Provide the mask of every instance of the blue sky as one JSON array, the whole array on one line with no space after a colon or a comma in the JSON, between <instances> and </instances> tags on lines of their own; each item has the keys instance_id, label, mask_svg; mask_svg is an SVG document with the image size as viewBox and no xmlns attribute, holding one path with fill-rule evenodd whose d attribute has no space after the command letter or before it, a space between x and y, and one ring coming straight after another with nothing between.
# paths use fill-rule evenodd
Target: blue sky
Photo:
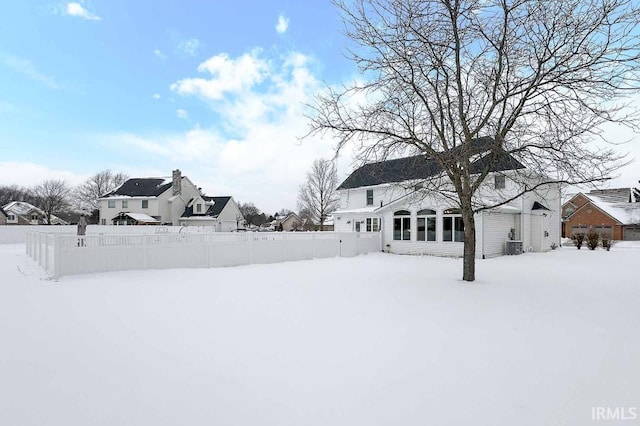
<instances>
[{"instance_id":1,"label":"blue sky","mask_svg":"<svg viewBox=\"0 0 640 426\"><path fill-rule=\"evenodd\" d=\"M5 3L0 14L0 183L30 186L48 178L62 178L74 185L101 170L123 171L132 176L166 176L178 167L209 195L231 195L241 202L251 201L268 214L284 207L295 209L298 187L315 158L333 156L332 140L297 140L308 129L303 107L325 83L336 84L358 77L354 66L343 57L346 45L336 9L326 0L282 1L211 0L207 1L126 0L47 1L25 0ZM640 177L636 163L626 168L613 185L634 186ZM351 170L350 153L344 153L338 165L341 179ZM633 139L636 135L620 132L620 139ZM637 150L638 139L627 150Z\"/></svg>"},{"instance_id":2,"label":"blue sky","mask_svg":"<svg viewBox=\"0 0 640 426\"><path fill-rule=\"evenodd\" d=\"M178 167L209 195L232 195L241 201L251 201L268 212L284 207L295 208L298 186L314 158L332 155L332 141L298 141L308 126L302 114L304 105L324 82L332 83L351 78L356 71L343 57L346 40L341 35L337 12L327 1L128 1L122 0L65 2L27 1L6 3L0 16L0 173L0 184L32 185L46 178L66 178L72 185L103 169L126 172L132 176L166 175Z\"/></svg>"}]
</instances>

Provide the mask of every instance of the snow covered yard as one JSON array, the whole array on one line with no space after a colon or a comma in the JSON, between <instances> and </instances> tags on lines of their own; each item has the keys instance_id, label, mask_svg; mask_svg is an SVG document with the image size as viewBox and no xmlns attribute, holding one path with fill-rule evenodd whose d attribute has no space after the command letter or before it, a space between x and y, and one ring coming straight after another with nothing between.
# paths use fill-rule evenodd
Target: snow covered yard
<instances>
[{"instance_id":1,"label":"snow covered yard","mask_svg":"<svg viewBox=\"0 0 640 426\"><path fill-rule=\"evenodd\" d=\"M592 421L592 407L622 407L640 412L640 282L637 271L640 245L614 246L611 252L579 250L569 247L545 254L529 254L478 261L478 282L471 284L461 282L461 260L374 254L351 257L216 269L121 272L63 277L59 282L47 280L42 271L24 253L24 244L0 245L0 424L22 426L59 425L217 425L537 425L640 424L640 420Z\"/></svg>"}]
</instances>

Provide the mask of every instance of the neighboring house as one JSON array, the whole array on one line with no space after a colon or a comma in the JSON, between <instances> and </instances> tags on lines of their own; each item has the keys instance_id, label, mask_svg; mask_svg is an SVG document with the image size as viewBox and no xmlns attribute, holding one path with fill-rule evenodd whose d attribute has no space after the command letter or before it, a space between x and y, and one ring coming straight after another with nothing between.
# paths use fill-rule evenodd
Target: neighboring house
<instances>
[{"instance_id":1,"label":"neighboring house","mask_svg":"<svg viewBox=\"0 0 640 426\"><path fill-rule=\"evenodd\" d=\"M0 209L0 225L7 225L7 220L8 216L2 208L1 206Z\"/></svg>"},{"instance_id":2,"label":"neighboring house","mask_svg":"<svg viewBox=\"0 0 640 426\"><path fill-rule=\"evenodd\" d=\"M640 240L640 190L633 188L618 188L614 189L594 190L588 193L579 193L575 195L562 206L563 226L563 235L568 238L577 233L586 233L592 230L600 234L606 234L614 240Z\"/></svg>"},{"instance_id":3,"label":"neighboring house","mask_svg":"<svg viewBox=\"0 0 640 426\"><path fill-rule=\"evenodd\" d=\"M45 212L37 207L29 203L20 201L15 201L7 204L2 207L7 218L6 225L40 225L47 224L47 221ZM68 222L65 221L54 215L51 215L51 225L68 225Z\"/></svg>"},{"instance_id":4,"label":"neighboring house","mask_svg":"<svg viewBox=\"0 0 640 426\"><path fill-rule=\"evenodd\" d=\"M180 218L188 202L194 198L200 195L200 191L187 177L182 175L180 170L174 170L171 177L147 178L130 178L119 187L99 199L100 207L100 225L115 224L156 224L179 225Z\"/></svg>"},{"instance_id":5,"label":"neighboring house","mask_svg":"<svg viewBox=\"0 0 640 426\"><path fill-rule=\"evenodd\" d=\"M186 206L179 221L182 226L214 226L216 231L221 232L227 232L238 229L239 225L244 222L244 218L232 196L211 197L199 195L189 201Z\"/></svg>"},{"instance_id":6,"label":"neighboring house","mask_svg":"<svg viewBox=\"0 0 640 426\"><path fill-rule=\"evenodd\" d=\"M327 217L322 225L320 225L320 222L309 218L303 219L302 229L306 231L334 231L334 224L332 215Z\"/></svg>"},{"instance_id":7,"label":"neighboring house","mask_svg":"<svg viewBox=\"0 0 640 426\"><path fill-rule=\"evenodd\" d=\"M274 229L277 231L294 231L303 230L303 226L304 222L296 213L292 212L284 216L277 216L273 223Z\"/></svg>"},{"instance_id":8,"label":"neighboring house","mask_svg":"<svg viewBox=\"0 0 640 426\"><path fill-rule=\"evenodd\" d=\"M422 155L363 165L353 172L337 189L340 196L340 208L333 213L335 231L382 232L383 249L394 253L463 256L464 226L460 210L452 200L437 192L424 190L419 182L440 174L442 168L432 159ZM476 235L476 256L480 258L497 256L511 252L533 251L541 252L550 250L552 245L560 246L560 188L558 184L550 184L539 188L535 193L527 193L500 207L482 211L475 215ZM481 197L490 200L492 205L501 200L507 200L519 193L521 189L513 178L515 170L525 168L511 156L495 165L485 180ZM480 170L483 161L482 157L471 165L473 170Z\"/></svg>"}]
</instances>

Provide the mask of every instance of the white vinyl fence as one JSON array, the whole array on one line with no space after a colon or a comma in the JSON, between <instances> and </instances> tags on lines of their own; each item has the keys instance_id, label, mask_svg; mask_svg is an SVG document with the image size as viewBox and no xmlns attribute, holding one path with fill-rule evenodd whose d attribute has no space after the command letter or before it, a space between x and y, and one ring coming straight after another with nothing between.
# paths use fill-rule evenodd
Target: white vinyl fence
<instances>
[{"instance_id":1,"label":"white vinyl fence","mask_svg":"<svg viewBox=\"0 0 640 426\"><path fill-rule=\"evenodd\" d=\"M86 231L87 235L112 234L146 234L169 233L210 233L215 232L215 227L209 226L191 226L187 227L173 226L128 226L96 225L92 224L87 227ZM56 233L67 234L76 234L78 226L74 225L8 225L6 226L0 226L0 244L5 244L22 243L26 242L27 234L31 232Z\"/></svg>"},{"instance_id":2,"label":"white vinyl fence","mask_svg":"<svg viewBox=\"0 0 640 426\"><path fill-rule=\"evenodd\" d=\"M381 233L371 233L308 232L302 233L255 233L167 234L89 235L82 237L68 234L29 232L26 241L26 252L44 269L55 278L65 275L112 271L178 268L205 268L262 263L268 263L339 256L348 257L381 250Z\"/></svg>"}]
</instances>

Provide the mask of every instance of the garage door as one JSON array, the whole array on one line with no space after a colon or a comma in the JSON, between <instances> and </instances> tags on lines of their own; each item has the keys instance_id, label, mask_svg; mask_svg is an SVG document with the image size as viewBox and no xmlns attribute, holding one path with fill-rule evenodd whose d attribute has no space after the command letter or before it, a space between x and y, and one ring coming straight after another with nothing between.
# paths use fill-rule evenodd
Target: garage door
<instances>
[{"instance_id":1,"label":"garage door","mask_svg":"<svg viewBox=\"0 0 640 426\"><path fill-rule=\"evenodd\" d=\"M572 226L571 230L571 234L572 236L578 233L582 233L584 234L588 233L589 229L588 226L583 225L581 226Z\"/></svg>"},{"instance_id":2,"label":"garage door","mask_svg":"<svg viewBox=\"0 0 640 426\"><path fill-rule=\"evenodd\" d=\"M626 240L636 241L640 241L640 226L636 225L637 226L627 226L623 228L623 239Z\"/></svg>"}]
</instances>

